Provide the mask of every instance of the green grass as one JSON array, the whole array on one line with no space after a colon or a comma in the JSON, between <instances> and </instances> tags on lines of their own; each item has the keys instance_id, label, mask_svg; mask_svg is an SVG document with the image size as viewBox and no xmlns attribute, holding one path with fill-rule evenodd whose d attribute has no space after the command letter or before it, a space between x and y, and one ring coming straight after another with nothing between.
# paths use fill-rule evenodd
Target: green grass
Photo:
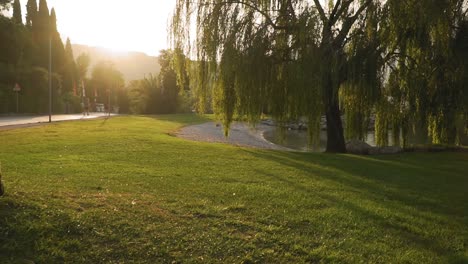
<instances>
[{"instance_id":1,"label":"green grass","mask_svg":"<svg viewBox=\"0 0 468 264\"><path fill-rule=\"evenodd\" d=\"M206 121L201 117L186 115L152 117L122 117L105 120L70 122L18 130L0 131L0 157L7 194L0 199L0 263L18 263L30 261L37 263L179 263L202 262L253 263L468 263L468 153L416 153L382 156L361 156L281 152L188 141L169 135L181 126Z\"/></svg>"}]
</instances>

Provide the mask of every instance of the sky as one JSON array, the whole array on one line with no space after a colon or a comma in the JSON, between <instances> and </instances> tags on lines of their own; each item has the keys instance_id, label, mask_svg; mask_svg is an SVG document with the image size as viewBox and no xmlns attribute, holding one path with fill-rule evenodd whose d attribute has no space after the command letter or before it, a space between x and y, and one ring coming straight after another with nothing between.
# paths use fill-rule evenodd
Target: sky
<instances>
[{"instance_id":1,"label":"sky","mask_svg":"<svg viewBox=\"0 0 468 264\"><path fill-rule=\"evenodd\" d=\"M175 0L47 0L48 5L50 10L53 6L56 12L58 29L64 42L68 36L73 44L81 44L107 48L114 51L136 51L143 52L149 55L159 55L159 50L168 48L167 39L167 23L175 5ZM26 13L26 6L27 0L20 0L22 8L23 17Z\"/></svg>"}]
</instances>

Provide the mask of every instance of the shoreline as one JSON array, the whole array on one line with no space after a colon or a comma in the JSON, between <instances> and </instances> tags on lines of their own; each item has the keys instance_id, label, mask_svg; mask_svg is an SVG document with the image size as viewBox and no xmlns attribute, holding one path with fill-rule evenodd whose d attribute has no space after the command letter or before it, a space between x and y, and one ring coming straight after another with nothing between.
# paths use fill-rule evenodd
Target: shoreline
<instances>
[{"instance_id":1,"label":"shoreline","mask_svg":"<svg viewBox=\"0 0 468 264\"><path fill-rule=\"evenodd\" d=\"M189 140L214 143L220 143L229 144L242 147L250 147L264 149L269 149L287 151L297 151L292 149L275 144L265 139L264 134L267 131L275 129L275 127L270 126L260 123L253 127L243 122L234 122L231 126L228 137L225 137L222 125L215 122L209 122L201 124L188 126L182 128L175 133L177 137Z\"/></svg>"}]
</instances>

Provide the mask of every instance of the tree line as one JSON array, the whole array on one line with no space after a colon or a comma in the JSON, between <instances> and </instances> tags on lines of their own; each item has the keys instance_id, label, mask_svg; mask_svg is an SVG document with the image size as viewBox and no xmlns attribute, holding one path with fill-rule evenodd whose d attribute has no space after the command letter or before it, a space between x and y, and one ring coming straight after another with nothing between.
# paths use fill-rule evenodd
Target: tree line
<instances>
[{"instance_id":1,"label":"tree line","mask_svg":"<svg viewBox=\"0 0 468 264\"><path fill-rule=\"evenodd\" d=\"M161 50L158 58L161 70L158 76L151 75L147 76L143 79L130 82L129 87L130 109L132 113L139 114L164 114L185 112L186 113L192 111L194 104L193 96L189 86L188 78L183 80L179 80L173 66L175 55L173 51L169 50ZM183 74L187 77L187 72Z\"/></svg>"},{"instance_id":2,"label":"tree line","mask_svg":"<svg viewBox=\"0 0 468 264\"><path fill-rule=\"evenodd\" d=\"M395 145L408 146L410 138L415 138L415 143L460 144L468 131L468 1L464 0L384 0L332 0L328 1L310 0L226 0L177 0L170 28L172 47L182 54L191 56L192 60L179 60L175 67L180 74L187 68L194 69L192 77L200 111L204 111L208 100L212 100L215 113L222 119L227 132L235 116L245 116L254 123L266 112L280 123L307 117L311 143L318 143L321 117L325 115L328 141L327 152L346 152L345 139L363 139L370 124L375 122L376 140L379 146L389 145L389 134L393 135ZM197 36L191 36L193 27Z\"/></svg>"},{"instance_id":3,"label":"tree line","mask_svg":"<svg viewBox=\"0 0 468 264\"><path fill-rule=\"evenodd\" d=\"M40 0L38 6L35 0L27 1L25 21L23 21L22 9L19 0L14 0L13 5L13 17L0 15L0 61L0 113L7 113L16 112L13 87L18 85L21 89L20 94L20 111L30 113L44 113L48 111L49 58L51 58L52 71L51 78L53 89L54 104L53 108L57 111L62 111L68 104L72 104L73 83L77 81L72 50L70 41L64 46L57 28L56 13L54 7L50 11L46 0ZM4 0L0 4L0 8L4 10L10 7L12 1ZM50 54L49 47L53 47Z\"/></svg>"},{"instance_id":4,"label":"tree line","mask_svg":"<svg viewBox=\"0 0 468 264\"><path fill-rule=\"evenodd\" d=\"M91 79L88 75L91 59L87 54L82 54L75 59L70 39L67 39L65 46L57 29L56 11L53 7L50 11L46 0L39 0L39 6L35 0L27 0L25 21L23 21L22 9L19 1L2 0L0 8L5 9L12 7L13 13L11 17L0 15L0 35L2 40L0 50L0 113L20 113L39 114L48 112L49 102L49 78L51 81L53 104L52 108L54 113L74 113L82 111L84 104L92 104L94 108L99 103L103 103L108 108L119 105L123 112L128 111L128 101L122 76L111 64L104 62L98 63L92 70ZM16 107L15 92L18 92L19 100L19 108ZM12 88L20 86L20 91L15 91ZM49 66L51 71L49 76Z\"/></svg>"},{"instance_id":5,"label":"tree line","mask_svg":"<svg viewBox=\"0 0 468 264\"><path fill-rule=\"evenodd\" d=\"M6 16L4 12L0 12L0 114L20 112L18 113L38 114L47 113L49 105L49 77L52 84L53 113L74 113L81 112L85 104L89 106L92 111L101 110L98 106L104 106L104 110L118 111L122 113L144 113L148 114L169 113L191 109L191 105L181 106L185 103L190 105L190 99L183 93L184 89L180 89L175 78L176 74L172 69L172 53L168 51L161 51L160 62L163 66L159 76L149 76L143 80L133 81L127 85L122 75L110 61L99 61L90 69L92 58L87 54L81 54L75 59L70 38L64 45L57 29L56 10L49 8L46 0L28 0L24 15L19 0L0 0L0 11L12 9L12 16ZM19 109L16 104L16 93L18 93ZM13 91L18 85L21 91ZM49 76L49 61L51 68L51 72Z\"/></svg>"}]
</instances>

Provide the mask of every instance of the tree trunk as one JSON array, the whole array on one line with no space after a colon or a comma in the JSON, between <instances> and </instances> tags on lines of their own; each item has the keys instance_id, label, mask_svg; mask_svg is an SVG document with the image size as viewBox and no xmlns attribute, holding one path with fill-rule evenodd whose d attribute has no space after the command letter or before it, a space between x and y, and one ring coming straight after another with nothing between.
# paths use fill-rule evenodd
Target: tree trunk
<instances>
[{"instance_id":1,"label":"tree trunk","mask_svg":"<svg viewBox=\"0 0 468 264\"><path fill-rule=\"evenodd\" d=\"M326 152L331 153L346 153L346 147L344 137L344 133L339 105L339 88L343 78L341 71L340 62L344 61L344 52L341 47L344 45L334 45L332 26L326 23L322 32L323 38L321 46L323 50L323 55L322 60L324 72L322 73L323 81L323 92L327 125L327 141Z\"/></svg>"},{"instance_id":2,"label":"tree trunk","mask_svg":"<svg viewBox=\"0 0 468 264\"><path fill-rule=\"evenodd\" d=\"M344 137L344 133L339 106L337 97L331 100L331 102L326 109L327 133L327 141L326 152L331 153L346 153L346 147Z\"/></svg>"}]
</instances>

